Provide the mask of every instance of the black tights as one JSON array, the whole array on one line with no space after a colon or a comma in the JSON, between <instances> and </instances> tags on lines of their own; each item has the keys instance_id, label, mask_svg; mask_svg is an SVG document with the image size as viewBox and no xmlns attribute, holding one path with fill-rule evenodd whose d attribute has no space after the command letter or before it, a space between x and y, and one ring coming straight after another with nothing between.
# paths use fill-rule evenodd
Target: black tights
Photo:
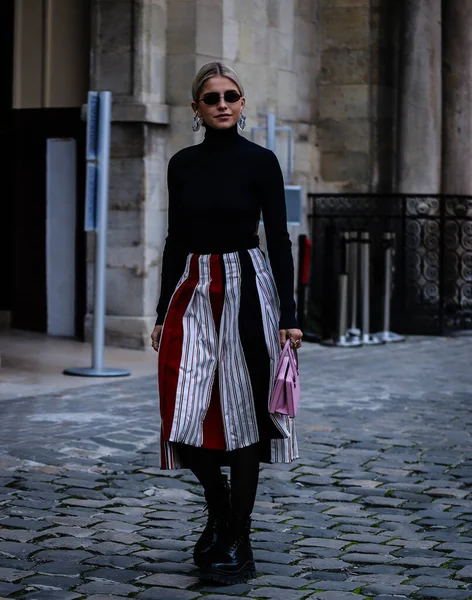
<instances>
[{"instance_id":1,"label":"black tights","mask_svg":"<svg viewBox=\"0 0 472 600\"><path fill-rule=\"evenodd\" d=\"M228 453L231 477L231 502L233 515L240 517L249 517L253 510L257 489L259 476L260 458L259 444L256 443L247 447L235 450ZM179 451L186 467L190 469L199 481L206 492L210 492L221 486L222 475L219 459L222 452L180 444Z\"/></svg>"}]
</instances>

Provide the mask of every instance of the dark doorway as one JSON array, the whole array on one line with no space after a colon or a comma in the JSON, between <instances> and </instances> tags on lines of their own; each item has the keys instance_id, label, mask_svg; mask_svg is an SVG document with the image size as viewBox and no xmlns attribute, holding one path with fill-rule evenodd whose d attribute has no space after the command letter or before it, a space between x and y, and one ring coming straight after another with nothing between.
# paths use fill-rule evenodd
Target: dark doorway
<instances>
[{"instance_id":1,"label":"dark doorway","mask_svg":"<svg viewBox=\"0 0 472 600\"><path fill-rule=\"evenodd\" d=\"M0 196L0 254L1 274L0 297L0 311L10 312L12 308L13 266L13 229L12 225L14 212L13 183L12 171L13 167L12 145L13 141L12 114L13 64L14 0L1 0L0 5L0 71L2 75L3 84L0 96L0 145L3 150L2 155L2 192Z\"/></svg>"},{"instance_id":2,"label":"dark doorway","mask_svg":"<svg viewBox=\"0 0 472 600\"><path fill-rule=\"evenodd\" d=\"M12 318L12 328L43 332L47 331L46 258L46 160L47 140L51 138L65 139L71 138L77 141L77 197L76 260L76 287L75 322L76 336L82 339L85 310L85 235L83 231L84 197L84 147L85 125L81 118L79 108L63 108L61 109L23 109L14 111L15 152L14 187L15 206L14 217L14 258Z\"/></svg>"}]
</instances>

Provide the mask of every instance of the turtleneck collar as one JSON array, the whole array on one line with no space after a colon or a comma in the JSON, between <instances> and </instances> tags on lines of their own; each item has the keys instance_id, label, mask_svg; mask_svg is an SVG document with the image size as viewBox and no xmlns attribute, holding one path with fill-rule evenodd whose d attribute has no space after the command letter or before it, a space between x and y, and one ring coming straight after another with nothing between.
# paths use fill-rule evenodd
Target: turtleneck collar
<instances>
[{"instance_id":1,"label":"turtleneck collar","mask_svg":"<svg viewBox=\"0 0 472 600\"><path fill-rule=\"evenodd\" d=\"M233 142L239 138L237 124L232 127L228 129L217 129L210 127L205 127L205 132L204 143L212 145L227 144Z\"/></svg>"}]
</instances>

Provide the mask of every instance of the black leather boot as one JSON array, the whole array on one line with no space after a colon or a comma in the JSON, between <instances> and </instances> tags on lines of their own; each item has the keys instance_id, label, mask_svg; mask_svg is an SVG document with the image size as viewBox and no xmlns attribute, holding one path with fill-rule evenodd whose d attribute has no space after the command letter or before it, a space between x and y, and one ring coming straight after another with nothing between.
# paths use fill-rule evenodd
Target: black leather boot
<instances>
[{"instance_id":1,"label":"black leather boot","mask_svg":"<svg viewBox=\"0 0 472 600\"><path fill-rule=\"evenodd\" d=\"M195 565L201 568L209 566L213 559L213 551L217 545L226 534L227 525L230 513L230 489L227 478L224 474L220 485L211 490L205 491L205 498L207 503L208 513L208 519L203 532L195 545L193 556Z\"/></svg>"},{"instance_id":2,"label":"black leather boot","mask_svg":"<svg viewBox=\"0 0 472 600\"><path fill-rule=\"evenodd\" d=\"M213 551L213 562L207 567L201 569L201 578L221 583L221 584L228 585L243 583L252 578L256 575L255 565L249 537L251 526L251 522L250 518L232 517L228 524L227 532L222 541Z\"/></svg>"}]
</instances>

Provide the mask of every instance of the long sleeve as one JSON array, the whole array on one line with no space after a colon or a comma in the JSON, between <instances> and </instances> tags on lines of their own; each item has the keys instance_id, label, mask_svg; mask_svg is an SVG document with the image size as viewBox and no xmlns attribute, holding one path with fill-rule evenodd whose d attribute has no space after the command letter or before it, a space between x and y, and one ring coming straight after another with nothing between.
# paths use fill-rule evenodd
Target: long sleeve
<instances>
[{"instance_id":1,"label":"long sleeve","mask_svg":"<svg viewBox=\"0 0 472 600\"><path fill-rule=\"evenodd\" d=\"M175 156L169 162L167 176L168 194L169 198L168 213L168 230L163 253L161 275L161 287L160 296L156 311L157 315L156 325L163 324L170 300L177 284L185 268L186 260L188 253L183 243L185 237L179 227L179 184L178 171Z\"/></svg>"},{"instance_id":2,"label":"long sleeve","mask_svg":"<svg viewBox=\"0 0 472 600\"><path fill-rule=\"evenodd\" d=\"M279 328L284 329L297 328L296 309L294 297L294 267L292 253L292 246L287 228L284 182L278 159L273 152L264 152L265 165L261 169L260 192L262 199L262 213L266 235L269 258L279 297L281 310Z\"/></svg>"}]
</instances>

